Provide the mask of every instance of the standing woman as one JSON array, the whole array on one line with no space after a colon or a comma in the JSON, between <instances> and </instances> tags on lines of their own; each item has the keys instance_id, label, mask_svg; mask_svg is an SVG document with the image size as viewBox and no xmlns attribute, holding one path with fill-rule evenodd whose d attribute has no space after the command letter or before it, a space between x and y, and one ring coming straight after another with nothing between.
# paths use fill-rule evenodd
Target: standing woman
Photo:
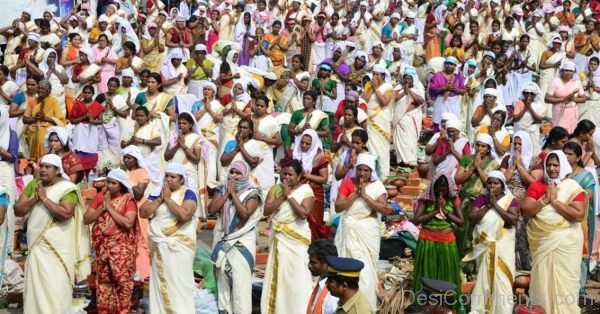
<instances>
[{"instance_id":1,"label":"standing woman","mask_svg":"<svg viewBox=\"0 0 600 314\"><path fill-rule=\"evenodd\" d=\"M583 154L582 161L584 166L592 171L596 171L594 169L600 162L599 158L597 157L596 150L593 139L594 134L596 130L596 126L593 122L589 120L583 119L578 122L575 129L570 137L570 141L576 142L581 147Z\"/></svg>"},{"instance_id":2,"label":"standing woman","mask_svg":"<svg viewBox=\"0 0 600 314\"><path fill-rule=\"evenodd\" d=\"M141 41L142 48L143 54L143 60L145 68L150 70L152 72L159 72L163 61L163 54L165 50L165 44L164 39L162 39L160 35L160 31L157 26L155 22L151 22L146 25L144 34Z\"/></svg>"},{"instance_id":3,"label":"standing woman","mask_svg":"<svg viewBox=\"0 0 600 314\"><path fill-rule=\"evenodd\" d=\"M469 261L476 260L478 269L477 280L473 293L474 298L471 307L477 311L495 313L511 313L514 305L512 298L505 298L512 295L515 270L515 229L518 219L519 204L509 191L503 174L498 171L490 171L487 176L485 193L474 199L469 217L470 222L474 225L474 235L473 250L462 261Z\"/></svg>"},{"instance_id":4,"label":"standing woman","mask_svg":"<svg viewBox=\"0 0 600 314\"><path fill-rule=\"evenodd\" d=\"M16 132L9 127L9 114L6 108L0 107L0 219L0 265L3 270L11 242L14 227L15 215L13 209L17 193L15 181L15 165L19 152L19 141ZM2 273L0 276L0 285L4 277Z\"/></svg>"},{"instance_id":5,"label":"standing woman","mask_svg":"<svg viewBox=\"0 0 600 314\"><path fill-rule=\"evenodd\" d=\"M75 126L73 132L73 148L82 161L85 173L96 168L98 157L98 152L99 126L103 124L101 116L104 110L103 106L93 99L94 89L90 84L83 87L82 94L77 99L69 115L69 121Z\"/></svg>"},{"instance_id":6,"label":"standing woman","mask_svg":"<svg viewBox=\"0 0 600 314\"><path fill-rule=\"evenodd\" d=\"M348 147L344 152L340 154L338 159L334 167L334 179L331 184L330 193L330 204L334 204L338 196L339 185L341 184L342 180L355 177L355 168L358 157L362 154L370 154L367 148L368 138L368 134L364 129L358 128L353 131L350 136L348 142L349 142ZM330 214L335 214L333 206L330 206Z\"/></svg>"},{"instance_id":7,"label":"standing woman","mask_svg":"<svg viewBox=\"0 0 600 314\"><path fill-rule=\"evenodd\" d=\"M154 313L193 313L195 309L193 296L195 287L193 271L193 264L196 246L196 224L193 218L197 209L197 197L195 192L187 186L189 182L184 166L176 163L170 163L166 168L162 186L154 190L140 209L140 217L150 219L148 234L150 246L152 252L151 273L149 293L150 297L150 311Z\"/></svg>"},{"instance_id":8,"label":"standing woman","mask_svg":"<svg viewBox=\"0 0 600 314\"><path fill-rule=\"evenodd\" d=\"M252 99L247 91L247 84L245 80L234 80L230 95L231 101L227 104L222 112L223 116L222 129L224 131L221 135L220 142L221 146L219 152L222 154L225 148L225 144L235 138L238 124L242 118L249 118L252 112Z\"/></svg>"},{"instance_id":9,"label":"standing woman","mask_svg":"<svg viewBox=\"0 0 600 314\"><path fill-rule=\"evenodd\" d=\"M532 175L531 170L536 164L540 163L539 157L535 153L534 146L534 142L528 132L522 131L517 131L514 135L511 149L509 155L505 156L501 163L500 170L504 175L509 189L517 201L521 203L525 197L526 190L530 184L539 179ZM516 257L516 272L528 275L531 268L531 257L528 244L526 227L528 220L519 214L519 220L516 227L516 241L515 245Z\"/></svg>"},{"instance_id":10,"label":"standing woman","mask_svg":"<svg viewBox=\"0 0 600 314\"><path fill-rule=\"evenodd\" d=\"M544 51L541 56L539 66L540 73L539 86L541 91L541 95L545 95L549 88L550 84L556 77L557 70L566 54L561 50L562 44L562 40L559 35L553 35L547 46L548 50ZM546 103L546 112L545 116L552 117L553 110L551 106L544 100Z\"/></svg>"},{"instance_id":11,"label":"standing woman","mask_svg":"<svg viewBox=\"0 0 600 314\"><path fill-rule=\"evenodd\" d=\"M262 216L262 211L260 205L262 201L260 189L253 185L249 180L250 169L249 165L243 161L239 160L234 162L230 165L226 184L220 185L208 207L209 214L218 216L213 235L214 235L212 259L216 267L216 276L219 295L219 309L228 313L252 313L252 276L255 259L255 250L257 234L256 229L258 223Z\"/></svg>"},{"instance_id":12,"label":"standing woman","mask_svg":"<svg viewBox=\"0 0 600 314\"><path fill-rule=\"evenodd\" d=\"M530 219L527 229L532 258L531 282L529 286L529 296L548 313L579 313L580 309L577 302L580 285L580 266L582 259L582 249L584 242L580 224L585 218L586 208L585 209L586 195L585 190L575 181L566 177L573 171L563 151L551 151L544 161L544 178L533 183L528 188L525 199L521 205L522 215Z\"/></svg>"},{"instance_id":13,"label":"standing woman","mask_svg":"<svg viewBox=\"0 0 600 314\"><path fill-rule=\"evenodd\" d=\"M541 91L538 85L533 82L526 82L522 91L522 95L516 102L514 107L513 116L514 128L515 132L522 131L527 132L530 136L533 142L533 150L536 154L540 149L540 126L546 112L546 108L544 103L541 98Z\"/></svg>"},{"instance_id":14,"label":"standing woman","mask_svg":"<svg viewBox=\"0 0 600 314\"><path fill-rule=\"evenodd\" d=\"M43 57L42 62L37 65L33 64L32 70L39 76L46 79L51 83L52 89L51 95L61 100L61 108L67 111L63 100L65 96L65 87L69 81L69 77L64 67L57 62L57 52L53 49L50 48L45 50Z\"/></svg>"},{"instance_id":15,"label":"standing woman","mask_svg":"<svg viewBox=\"0 0 600 314\"><path fill-rule=\"evenodd\" d=\"M239 56L239 65L244 66L249 65L251 48L255 43L254 38L255 36L256 26L253 20L250 12L247 11L242 13L236 24L234 34L235 32L235 42L241 44L242 50Z\"/></svg>"},{"instance_id":16,"label":"standing woman","mask_svg":"<svg viewBox=\"0 0 600 314\"><path fill-rule=\"evenodd\" d=\"M291 136L294 137L299 135L307 129L312 129L316 131L320 138L324 138L330 136L329 121L328 114L320 110L316 109L316 102L318 98L317 93L311 90L304 93L303 98L303 109L294 111L290 120L288 129Z\"/></svg>"},{"instance_id":17,"label":"standing woman","mask_svg":"<svg viewBox=\"0 0 600 314\"><path fill-rule=\"evenodd\" d=\"M139 235L137 243L136 268L136 272L142 280L149 278L150 274L150 252L148 244L148 238L147 233L149 224L147 219L139 217L140 213L139 210L146 200L146 192L150 182L150 177L143 163L143 157L140 151L136 146L131 145L126 147L122 150L123 170L126 171L129 182L132 188L132 194L137 204L138 212Z\"/></svg>"},{"instance_id":18,"label":"standing woman","mask_svg":"<svg viewBox=\"0 0 600 314\"><path fill-rule=\"evenodd\" d=\"M65 87L65 102L67 113L74 104L77 92L79 85L72 81L74 69L74 65L79 64L79 51L81 47L82 43L82 37L77 33L71 33L68 35L69 43L66 47L62 52L60 60L60 64L65 68L67 77L69 78L69 83Z\"/></svg>"},{"instance_id":19,"label":"standing woman","mask_svg":"<svg viewBox=\"0 0 600 314\"><path fill-rule=\"evenodd\" d=\"M369 117L367 125L367 131L369 135L369 151L379 156L383 176L388 177L390 170L390 161L389 148L391 140L392 106L390 105L393 97L393 87L390 82L390 75L383 65L374 65L372 78L368 84L362 97L367 103L367 112Z\"/></svg>"},{"instance_id":20,"label":"standing woman","mask_svg":"<svg viewBox=\"0 0 600 314\"><path fill-rule=\"evenodd\" d=\"M128 313L133 289L133 278L135 271L135 262L137 234L137 207L126 172L119 168L110 171L107 176L106 189L97 194L89 206L83 218L85 224L94 223L91 230L92 239L96 256L97 273L96 280L96 297L98 311L102 313Z\"/></svg>"},{"instance_id":21,"label":"standing woman","mask_svg":"<svg viewBox=\"0 0 600 314\"><path fill-rule=\"evenodd\" d=\"M255 98L254 105L254 114L251 116L254 123L255 130L253 134L255 140L257 140L262 150L262 160L255 172L260 183L260 187L266 195L275 182L273 175L273 170L275 166L274 157L274 151L282 144L280 133L281 127L275 117L268 113L269 98L261 93Z\"/></svg>"},{"instance_id":22,"label":"standing woman","mask_svg":"<svg viewBox=\"0 0 600 314\"><path fill-rule=\"evenodd\" d=\"M188 177L190 181L188 185L196 192L202 187L206 185L204 174L199 172L200 168L199 164L204 161L202 155L203 147L205 139L201 135L194 117L190 112L181 112L177 119L176 127L171 136L169 144L164 153L164 158L166 162L172 162L182 164L186 169ZM198 203L200 206L202 216L204 217L206 204L204 199L200 199ZM207 164L203 164L202 169L206 169Z\"/></svg>"},{"instance_id":23,"label":"standing woman","mask_svg":"<svg viewBox=\"0 0 600 314\"><path fill-rule=\"evenodd\" d=\"M444 32L445 19L447 7L443 4L435 7L434 12L429 12L426 19L425 24L425 43L424 41L426 55L425 60L427 62L433 58L441 56L441 48L440 43L441 33ZM430 8L432 5L430 3Z\"/></svg>"},{"instance_id":24,"label":"standing woman","mask_svg":"<svg viewBox=\"0 0 600 314\"><path fill-rule=\"evenodd\" d=\"M324 223L324 190L323 185L328 182L328 158L324 155L320 138L313 129L308 129L304 131L296 142L293 151L293 159L301 161L303 170L301 177L308 183L313 192L315 198L311 213L307 219L311 230L311 237L312 241L329 238L329 229Z\"/></svg>"},{"instance_id":25,"label":"standing woman","mask_svg":"<svg viewBox=\"0 0 600 314\"><path fill-rule=\"evenodd\" d=\"M425 91L424 87L417 77L416 69L412 67L405 67L403 75L403 82L395 88L394 113L393 121L392 125L394 130L393 139L397 161L412 167L417 167L418 139L421 131L422 111L421 106L425 101Z\"/></svg>"},{"instance_id":26,"label":"standing woman","mask_svg":"<svg viewBox=\"0 0 600 314\"><path fill-rule=\"evenodd\" d=\"M199 111L194 114L195 119L202 134L206 139L209 146L208 153L205 157L207 161L206 183L209 188L213 189L217 187L218 182L218 174L217 167L220 167L218 154L219 150L219 143L221 131L221 125L223 118L222 113L225 107L214 97L217 93L217 88L215 84L209 81L205 81L201 83L204 97L201 101L201 107Z\"/></svg>"},{"instance_id":27,"label":"standing woman","mask_svg":"<svg viewBox=\"0 0 600 314\"><path fill-rule=\"evenodd\" d=\"M566 156L572 171L569 177L578 183L586 192L586 204L588 205L586 209L585 218L581 223L584 237L583 252L583 259L581 265L581 274L579 295L585 296L585 287L588 275L590 258L592 253L595 232L596 230L596 213L595 206L596 184L595 171L592 172L584 167L583 158L583 154L581 146L577 143L573 142L569 142L564 146L563 151Z\"/></svg>"},{"instance_id":28,"label":"standing woman","mask_svg":"<svg viewBox=\"0 0 600 314\"><path fill-rule=\"evenodd\" d=\"M104 108L101 116L102 124L98 126L98 169L112 169L116 165L120 164L120 146L121 134L126 132L121 131L129 127L126 123L130 121L126 120L130 115L130 108L122 95L117 94L120 84L119 79L115 77L111 77L108 81L107 86L107 91L97 96L94 100L101 104Z\"/></svg>"},{"instance_id":29,"label":"standing woman","mask_svg":"<svg viewBox=\"0 0 600 314\"><path fill-rule=\"evenodd\" d=\"M27 125L24 121L26 117L31 117L31 112L36 105L38 100L38 89L40 78L36 75L30 75L26 81L26 90L18 92L12 99L10 106L9 115L13 118L17 119L16 127L15 132L16 130L19 140L19 148L25 157L30 156L30 151L27 140L25 136L25 132L27 129Z\"/></svg>"},{"instance_id":30,"label":"standing woman","mask_svg":"<svg viewBox=\"0 0 600 314\"><path fill-rule=\"evenodd\" d=\"M310 243L311 233L307 220L314 203L314 194L308 183L302 183L302 163L297 160L291 160L281 170L282 183L274 186L268 193L264 208L264 216L271 216L272 232L270 238L270 248L261 299L261 313L305 313L305 308L309 301L312 284L311 276L308 267L308 255L307 250Z\"/></svg>"},{"instance_id":31,"label":"standing woman","mask_svg":"<svg viewBox=\"0 0 600 314\"><path fill-rule=\"evenodd\" d=\"M575 76L577 70L575 64L569 61L564 61L559 68L559 76L551 81L544 99L546 103L552 104L552 124L555 126L561 126L571 133L574 131L576 125L579 120L579 113L578 104L585 103L586 99L581 81Z\"/></svg>"},{"instance_id":32,"label":"standing woman","mask_svg":"<svg viewBox=\"0 0 600 314\"><path fill-rule=\"evenodd\" d=\"M187 86L185 83L184 79L187 75L187 69L182 61L184 56L179 49L174 49L169 54L165 60L161 68L161 75L163 79L162 86L164 92L172 96L175 96L187 93Z\"/></svg>"},{"instance_id":33,"label":"standing woman","mask_svg":"<svg viewBox=\"0 0 600 314\"><path fill-rule=\"evenodd\" d=\"M91 48L87 47L82 47L79 51L79 56L80 62L74 66L73 70L73 74L71 78L73 83L77 84L77 90L76 94L77 98L82 91L83 86L87 85L91 85L97 91L97 83L101 82L100 72L101 68L95 62L94 54ZM71 107L67 106L68 112L70 112ZM75 97L75 102L77 99Z\"/></svg>"},{"instance_id":34,"label":"standing woman","mask_svg":"<svg viewBox=\"0 0 600 314\"><path fill-rule=\"evenodd\" d=\"M414 225L422 225L415 254L414 285L414 292L422 290L421 278L443 280L456 284L458 288L461 282L460 271L460 260L453 228L462 226L464 220L462 212L457 205L456 193L457 189L452 178L444 173L438 173L426 190L419 198L419 204L413 218Z\"/></svg>"},{"instance_id":35,"label":"standing woman","mask_svg":"<svg viewBox=\"0 0 600 314\"><path fill-rule=\"evenodd\" d=\"M239 53L236 49L231 49L227 54L225 61L221 63L220 69L220 73L218 81L220 81L218 94L220 98L231 93L233 88L235 84L235 80L240 78L240 74L238 70L238 65Z\"/></svg>"},{"instance_id":36,"label":"standing woman","mask_svg":"<svg viewBox=\"0 0 600 314\"><path fill-rule=\"evenodd\" d=\"M46 148L49 154L54 154L60 157L62 162L62 166L65 173L69 178L70 181L76 184L80 182L84 177L84 168L80 158L75 152L70 149L71 141L70 143L69 131L63 127L52 127L48 129L46 140Z\"/></svg>"},{"instance_id":37,"label":"standing woman","mask_svg":"<svg viewBox=\"0 0 600 314\"><path fill-rule=\"evenodd\" d=\"M34 160L39 160L45 152L44 146L47 129L52 126L65 126L65 120L64 114L57 99L50 95L51 91L51 86L48 80L44 80L39 83L38 90L38 95L36 104L31 111L26 110L23 119L24 124L28 125L24 135L30 151L30 157Z\"/></svg>"},{"instance_id":38,"label":"standing woman","mask_svg":"<svg viewBox=\"0 0 600 314\"><path fill-rule=\"evenodd\" d=\"M158 184L160 181L159 175L162 156L160 156L160 147L162 143L162 139L158 129L154 124L150 123L150 114L148 108L139 106L134 110L134 118L136 122L134 128L134 132L130 138L121 141L121 148L124 148L130 145L135 145L141 152L144 157L143 163L146 165L148 172L151 176L151 180L154 184Z\"/></svg>"},{"instance_id":39,"label":"standing woman","mask_svg":"<svg viewBox=\"0 0 600 314\"><path fill-rule=\"evenodd\" d=\"M93 50L95 62L101 67L100 72L100 77L101 79L99 83L98 93L103 93L107 91L107 83L110 78L115 76L115 66L117 62L118 58L117 54L113 50L109 44L108 38L106 34L100 34L98 38L98 44Z\"/></svg>"},{"instance_id":40,"label":"standing woman","mask_svg":"<svg viewBox=\"0 0 600 314\"><path fill-rule=\"evenodd\" d=\"M491 136L484 133L482 133L476 136L475 143L475 151L473 156L465 156L460 159L457 171L455 175L455 180L457 184L462 185L459 196L462 201L462 205L463 217L467 217L471 210L472 203L476 197L483 193L485 184L487 179L487 173L499 168L496 154ZM473 228L469 221L465 221L465 224L461 228L457 230L457 242L460 256L463 257L470 251L472 238ZM476 269L467 268L463 270L467 275L472 275Z\"/></svg>"},{"instance_id":41,"label":"standing woman","mask_svg":"<svg viewBox=\"0 0 600 314\"><path fill-rule=\"evenodd\" d=\"M150 111L153 118L158 118L160 113L164 113L169 117L169 121L175 122L176 118L176 114L174 109L172 96L166 93L162 92L162 86L163 80L160 74L153 71L147 79L147 90L138 94L135 99L135 105L145 107Z\"/></svg>"},{"instance_id":42,"label":"standing woman","mask_svg":"<svg viewBox=\"0 0 600 314\"><path fill-rule=\"evenodd\" d=\"M338 198L335 204L336 213L343 212L341 220L341 227L337 230L335 241L340 256L353 258L361 261L366 265L361 272L359 287L361 292L366 295L372 307L375 308L377 304L377 264L379 259L380 243L380 215L386 213L387 195L384 185L378 178L376 170L376 156L363 154L357 158L355 169L355 177L344 179L340 185Z\"/></svg>"}]
</instances>

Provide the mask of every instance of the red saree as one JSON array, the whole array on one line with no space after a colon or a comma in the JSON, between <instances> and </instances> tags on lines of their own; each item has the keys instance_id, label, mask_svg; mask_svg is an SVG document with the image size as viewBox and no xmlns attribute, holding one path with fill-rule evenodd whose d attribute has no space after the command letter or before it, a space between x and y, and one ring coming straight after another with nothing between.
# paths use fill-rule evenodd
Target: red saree
<instances>
[{"instance_id":1,"label":"red saree","mask_svg":"<svg viewBox=\"0 0 600 314\"><path fill-rule=\"evenodd\" d=\"M136 242L138 229L137 221L131 229L125 230L118 226L109 212L103 212L92 227L92 236L97 263L96 292L98 313L107 313L129 314L130 302L134 285L133 278L135 271ZM122 216L131 211L137 212L137 206L132 194L126 194L112 198L111 204ZM104 192L97 194L89 208L103 210Z\"/></svg>"},{"instance_id":2,"label":"red saree","mask_svg":"<svg viewBox=\"0 0 600 314\"><path fill-rule=\"evenodd\" d=\"M323 220L324 216L324 189L322 184L318 184L310 181L308 183L313 191L315 199L313 207L309 217L307 219L311 232L311 237L312 241L320 239L328 239L330 236L330 228L326 226ZM320 153L314 158L311 174L314 175L318 175L321 169L327 169L329 161L324 154Z\"/></svg>"}]
</instances>

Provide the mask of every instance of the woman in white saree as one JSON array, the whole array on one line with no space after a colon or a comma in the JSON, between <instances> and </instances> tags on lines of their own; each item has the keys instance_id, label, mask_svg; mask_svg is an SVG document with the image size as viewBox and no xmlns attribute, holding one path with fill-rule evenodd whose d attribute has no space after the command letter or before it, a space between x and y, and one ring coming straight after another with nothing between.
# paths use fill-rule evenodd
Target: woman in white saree
<instances>
[{"instance_id":1,"label":"woman in white saree","mask_svg":"<svg viewBox=\"0 0 600 314\"><path fill-rule=\"evenodd\" d=\"M341 225L337 230L335 241L340 256L354 258L363 262L365 266L361 272L359 286L362 293L366 295L372 307L377 308L377 264L379 259L380 243L380 233L379 219L380 215L385 213L387 204L387 194L384 185L378 178L376 170L376 157L369 154L362 154L356 159L355 178L345 178L340 185L338 197L335 204L335 212L342 212Z\"/></svg>"},{"instance_id":2,"label":"woman in white saree","mask_svg":"<svg viewBox=\"0 0 600 314\"><path fill-rule=\"evenodd\" d=\"M161 70L161 74L164 78L162 85L164 92L172 96L176 96L186 94L188 89L184 79L189 72L182 61L184 57L180 49L174 49L169 54L163 63Z\"/></svg>"},{"instance_id":3,"label":"woman in white saree","mask_svg":"<svg viewBox=\"0 0 600 314\"><path fill-rule=\"evenodd\" d=\"M47 154L40 160L40 178L32 181L26 186L18 201L14 205L15 215L21 217L29 214L28 221L27 236L29 247L29 253L26 260L24 298L24 313L67 313L71 311L73 295L73 284L87 278L91 271L90 258L90 239L89 228L83 224L84 207L76 185L69 181L67 176L63 173L61 158L53 154Z\"/></svg>"},{"instance_id":4,"label":"woman in white saree","mask_svg":"<svg viewBox=\"0 0 600 314\"><path fill-rule=\"evenodd\" d=\"M212 260L215 264L219 303L219 309L228 313L252 313L252 276L255 259L255 249L257 236L256 227L262 216L262 201L260 189L252 184L249 177L250 171L249 165L243 161L239 160L233 162L230 166L227 181L219 187L208 207L210 215L219 215L213 233L214 238L213 245Z\"/></svg>"},{"instance_id":5,"label":"woman in white saree","mask_svg":"<svg viewBox=\"0 0 600 314\"><path fill-rule=\"evenodd\" d=\"M381 170L384 177L388 176L390 171L390 164L389 149L391 138L392 106L390 106L394 91L393 86L389 83L390 79L390 75L384 66L378 65L373 66L373 73L372 78L362 97L367 103L368 122L367 126L367 130L369 137L368 147L370 152L380 157Z\"/></svg>"},{"instance_id":6,"label":"woman in white saree","mask_svg":"<svg viewBox=\"0 0 600 314\"><path fill-rule=\"evenodd\" d=\"M569 313L579 313L578 298L580 274L580 264L582 259L583 235L580 224L584 218L587 207L585 190L575 181L566 177L572 170L565 154L561 151L552 151L547 156L544 162L544 178L531 184L521 205L521 215L530 218L527 230L532 259L531 282L529 288L529 294L533 303L542 306L547 313L565 314Z\"/></svg>"},{"instance_id":7,"label":"woman in white saree","mask_svg":"<svg viewBox=\"0 0 600 314\"><path fill-rule=\"evenodd\" d=\"M589 58L587 70L584 72L587 76L587 81L582 82L587 98L586 103L580 105L580 120L585 119L592 121L596 125L600 125L600 59L596 56Z\"/></svg>"},{"instance_id":8,"label":"woman in white saree","mask_svg":"<svg viewBox=\"0 0 600 314\"><path fill-rule=\"evenodd\" d=\"M205 138L201 134L192 113L184 111L180 113L177 119L176 127L171 136L169 144L164 153L164 158L166 162L172 162L182 164L186 169L189 181L187 185L193 189L196 193L202 188L206 187L206 179L204 170L208 168L205 152L208 144ZM201 217L206 217L206 206L209 199L204 199L204 195L200 195L198 202ZM203 171L200 173L201 167Z\"/></svg>"},{"instance_id":9,"label":"woman in white saree","mask_svg":"<svg viewBox=\"0 0 600 314\"><path fill-rule=\"evenodd\" d=\"M418 142L421 129L423 112L422 114L421 106L424 102L425 98L425 90L422 84L417 77L416 69L410 66L404 68L403 78L403 82L395 87L395 97L393 127L394 131L393 138L397 161L408 165L417 166Z\"/></svg>"},{"instance_id":10,"label":"woman in white saree","mask_svg":"<svg viewBox=\"0 0 600 314\"><path fill-rule=\"evenodd\" d=\"M562 62L563 58L565 57L565 53L561 50L562 44L562 40L559 35L553 35L546 47L550 48L541 55L539 68L540 70L540 77L539 84L541 92L541 95L545 95L551 82L556 78L557 71ZM552 117L552 105L547 102L545 117Z\"/></svg>"},{"instance_id":11,"label":"woman in white saree","mask_svg":"<svg viewBox=\"0 0 600 314\"><path fill-rule=\"evenodd\" d=\"M190 182L187 176L185 166L175 163L171 163L166 167L163 184L153 191L146 202L140 207L140 218L150 218L148 238L152 256L149 293L150 297L150 312L155 313L194 313L194 291L195 287L193 271L193 267L196 245L196 224L193 218L197 210L197 197L195 192L186 185Z\"/></svg>"},{"instance_id":12,"label":"woman in white saree","mask_svg":"<svg viewBox=\"0 0 600 314\"><path fill-rule=\"evenodd\" d=\"M537 152L541 150L540 143L540 125L546 112L546 107L541 98L541 91L538 85L533 82L527 82L522 89L522 95L515 104L513 114L514 129L515 133L519 131L527 132L530 135L533 142L533 151Z\"/></svg>"},{"instance_id":13,"label":"woman in white saree","mask_svg":"<svg viewBox=\"0 0 600 314\"><path fill-rule=\"evenodd\" d=\"M223 118L221 131L219 155L222 155L225 148L225 144L234 139L237 131L237 125L241 119L250 117L252 109L251 106L251 98L247 91L247 80L237 79L233 81L233 85L230 92L231 98L231 102L227 104L222 112Z\"/></svg>"},{"instance_id":14,"label":"woman in white saree","mask_svg":"<svg viewBox=\"0 0 600 314\"><path fill-rule=\"evenodd\" d=\"M199 128L203 135L206 139L209 146L207 154L207 168L203 170L206 172L206 186L212 189L216 188L218 184L218 170L220 166L218 154L219 150L219 143L221 131L220 125L223 120L222 112L224 108L220 102L215 97L218 89L214 83L203 80L201 84L204 97L201 101L201 107L199 111L194 114ZM201 190L200 195L206 192Z\"/></svg>"},{"instance_id":15,"label":"woman in white saree","mask_svg":"<svg viewBox=\"0 0 600 314\"><path fill-rule=\"evenodd\" d=\"M301 314L306 313L306 307L309 301L312 287L312 279L308 266L308 255L307 251L310 243L311 233L307 219L310 214L314 201L313 192L307 183L301 183L302 166L301 161L292 160L281 169L282 183L274 186L268 193L264 208L264 216L271 216L270 250L265 275L261 299L261 313L268 314L278 313Z\"/></svg>"},{"instance_id":16,"label":"woman in white saree","mask_svg":"<svg viewBox=\"0 0 600 314\"><path fill-rule=\"evenodd\" d=\"M499 171L492 171L487 174L486 191L473 201L472 208L469 217L471 223L475 225L473 232L473 250L463 258L464 262L475 260L478 268L477 281L471 296L471 310L493 314L513 313L513 284L515 273L515 227L517 223L519 214L519 204L509 190L504 175Z\"/></svg>"}]
</instances>

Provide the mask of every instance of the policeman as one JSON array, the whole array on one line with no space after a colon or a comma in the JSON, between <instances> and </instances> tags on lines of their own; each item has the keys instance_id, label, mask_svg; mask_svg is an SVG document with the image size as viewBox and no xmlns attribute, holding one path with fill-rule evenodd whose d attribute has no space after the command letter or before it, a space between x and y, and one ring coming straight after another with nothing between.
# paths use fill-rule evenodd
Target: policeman
<instances>
[{"instance_id":1,"label":"policeman","mask_svg":"<svg viewBox=\"0 0 600 314\"><path fill-rule=\"evenodd\" d=\"M360 261L355 259L330 256L326 256L326 260L328 265L328 271L322 276L327 277L327 287L331 295L339 298L338 307L335 314L374 314L375 312L371 306L366 296L359 291L359 276L364 264Z\"/></svg>"}]
</instances>

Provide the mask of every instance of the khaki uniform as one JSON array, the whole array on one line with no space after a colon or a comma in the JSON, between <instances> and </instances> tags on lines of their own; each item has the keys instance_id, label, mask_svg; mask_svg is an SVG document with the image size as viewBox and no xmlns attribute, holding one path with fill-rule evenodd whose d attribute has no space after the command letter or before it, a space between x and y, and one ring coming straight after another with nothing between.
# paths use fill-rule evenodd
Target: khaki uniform
<instances>
[{"instance_id":1,"label":"khaki uniform","mask_svg":"<svg viewBox=\"0 0 600 314\"><path fill-rule=\"evenodd\" d=\"M355 295L343 305L337 308L335 314L373 314L375 313L374 309L370 305L369 301L365 295L358 290Z\"/></svg>"}]
</instances>

